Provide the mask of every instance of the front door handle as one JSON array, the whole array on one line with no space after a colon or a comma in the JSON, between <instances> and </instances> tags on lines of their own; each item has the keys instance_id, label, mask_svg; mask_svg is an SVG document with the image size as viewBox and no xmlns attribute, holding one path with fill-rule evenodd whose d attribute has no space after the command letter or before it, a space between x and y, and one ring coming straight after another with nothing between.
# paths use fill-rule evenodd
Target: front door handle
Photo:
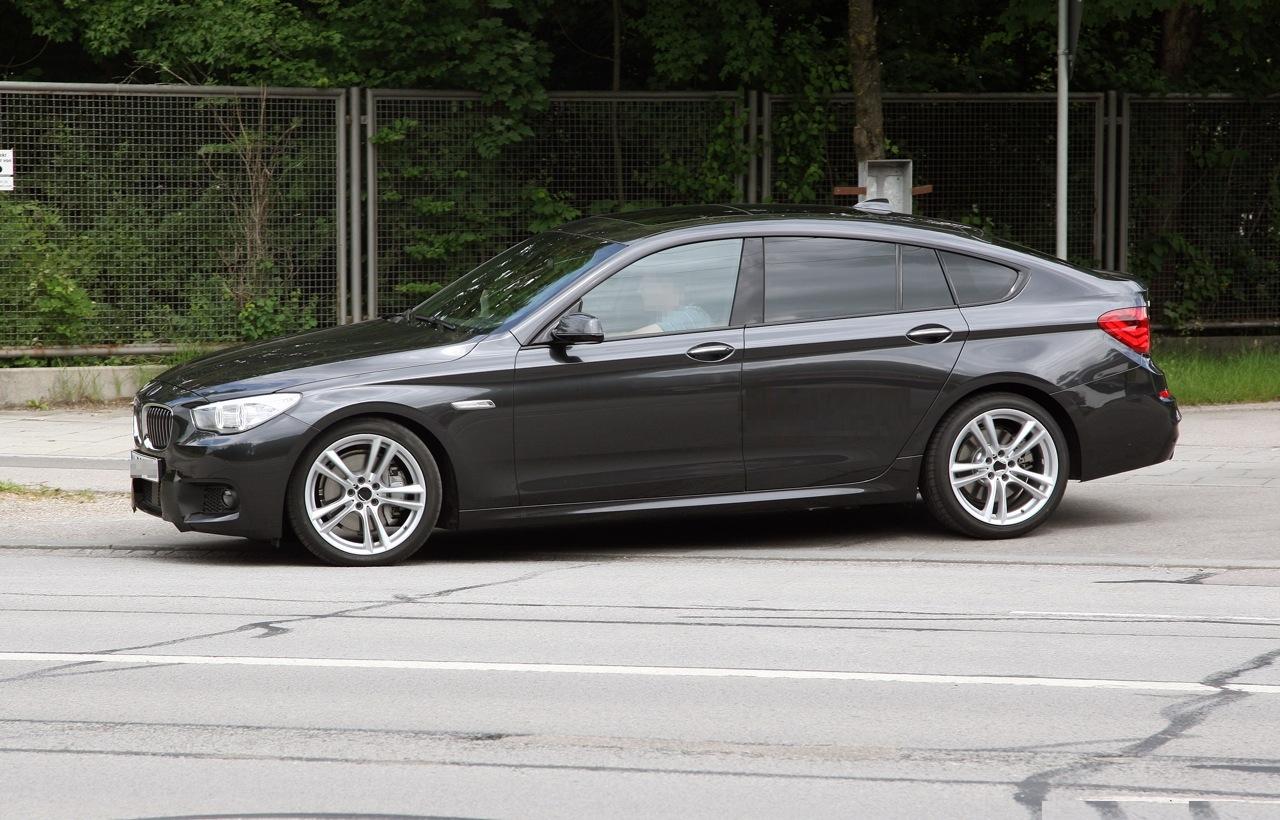
<instances>
[{"instance_id":1,"label":"front door handle","mask_svg":"<svg viewBox=\"0 0 1280 820\"><path fill-rule=\"evenodd\" d=\"M920 344L934 344L946 341L952 336L952 330L944 326L935 324L929 324L914 328L905 334L910 341Z\"/></svg>"},{"instance_id":2,"label":"front door handle","mask_svg":"<svg viewBox=\"0 0 1280 820\"><path fill-rule=\"evenodd\" d=\"M734 347L725 343L713 342L698 345L688 350L686 354L689 358L703 362L717 362L722 361L732 356L735 351Z\"/></svg>"}]
</instances>

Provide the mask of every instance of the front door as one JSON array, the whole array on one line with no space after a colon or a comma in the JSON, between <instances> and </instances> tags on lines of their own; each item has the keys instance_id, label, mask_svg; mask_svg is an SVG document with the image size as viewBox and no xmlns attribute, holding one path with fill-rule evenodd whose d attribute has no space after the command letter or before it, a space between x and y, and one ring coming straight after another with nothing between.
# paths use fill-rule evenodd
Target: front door
<instances>
[{"instance_id":1,"label":"front door","mask_svg":"<svg viewBox=\"0 0 1280 820\"><path fill-rule=\"evenodd\" d=\"M730 324L742 245L740 238L696 243L660 251L630 265L593 289L571 310L599 317L606 339L601 344L533 345L519 351L516 361L515 396L516 470L521 505L597 502L736 492L744 490L741 427L741 381L744 329Z\"/></svg>"}]
</instances>

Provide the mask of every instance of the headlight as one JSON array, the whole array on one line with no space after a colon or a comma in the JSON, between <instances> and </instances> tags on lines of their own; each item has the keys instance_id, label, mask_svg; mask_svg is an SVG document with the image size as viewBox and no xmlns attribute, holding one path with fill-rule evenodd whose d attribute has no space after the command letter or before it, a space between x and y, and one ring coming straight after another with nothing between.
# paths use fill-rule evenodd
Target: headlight
<instances>
[{"instance_id":1,"label":"headlight","mask_svg":"<svg viewBox=\"0 0 1280 820\"><path fill-rule=\"evenodd\" d=\"M253 428L288 410L300 400L300 394L292 393L273 394L235 399L212 403L195 408L193 414L196 428L210 432L227 433L241 432Z\"/></svg>"}]
</instances>

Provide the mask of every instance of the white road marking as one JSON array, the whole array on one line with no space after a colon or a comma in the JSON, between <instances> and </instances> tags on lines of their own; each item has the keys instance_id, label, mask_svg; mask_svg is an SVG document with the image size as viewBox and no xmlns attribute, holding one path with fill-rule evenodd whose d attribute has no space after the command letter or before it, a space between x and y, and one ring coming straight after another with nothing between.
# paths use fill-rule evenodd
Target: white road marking
<instances>
[{"instance_id":1,"label":"white road marking","mask_svg":"<svg viewBox=\"0 0 1280 820\"><path fill-rule=\"evenodd\" d=\"M1016 676L919 674L845 671L615 665L413 660L232 656L153 655L118 653L0 652L0 661L31 662L249 666L498 672L712 678L740 677L745 678L968 685L995 685L1085 689L1111 689L1203 693L1227 690L1264 694L1280 694L1280 684L1249 684L1231 683L1216 687L1197 682L1091 679Z\"/></svg>"},{"instance_id":2,"label":"white road marking","mask_svg":"<svg viewBox=\"0 0 1280 820\"><path fill-rule=\"evenodd\" d=\"M1236 616L1220 615L1129 613L1104 612L1011 611L1005 614L1018 616L1059 617L1091 618L1097 620L1120 619L1135 619L1185 621L1226 621L1244 623L1280 623L1280 618L1253 616Z\"/></svg>"},{"instance_id":3,"label":"white road marking","mask_svg":"<svg viewBox=\"0 0 1280 820\"><path fill-rule=\"evenodd\" d=\"M1264 798L1224 797L1209 793L1194 795L1182 796L1148 795L1135 794L1088 796L1071 796L1070 800L1077 800L1089 803L1105 802L1128 803L1151 803L1180 805L1192 802L1229 803L1240 803L1264 805L1280 805L1280 801Z\"/></svg>"}]
</instances>

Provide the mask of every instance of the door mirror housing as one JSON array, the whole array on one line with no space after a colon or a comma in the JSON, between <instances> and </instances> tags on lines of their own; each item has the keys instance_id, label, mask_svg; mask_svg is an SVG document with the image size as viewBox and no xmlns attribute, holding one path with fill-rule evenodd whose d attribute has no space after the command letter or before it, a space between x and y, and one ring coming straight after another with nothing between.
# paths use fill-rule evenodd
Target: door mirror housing
<instances>
[{"instance_id":1,"label":"door mirror housing","mask_svg":"<svg viewBox=\"0 0 1280 820\"><path fill-rule=\"evenodd\" d=\"M596 344L604 341L605 337L600 320L596 317L588 314L578 313L572 313L562 317L551 331L551 338L554 343L565 345L578 344Z\"/></svg>"}]
</instances>

